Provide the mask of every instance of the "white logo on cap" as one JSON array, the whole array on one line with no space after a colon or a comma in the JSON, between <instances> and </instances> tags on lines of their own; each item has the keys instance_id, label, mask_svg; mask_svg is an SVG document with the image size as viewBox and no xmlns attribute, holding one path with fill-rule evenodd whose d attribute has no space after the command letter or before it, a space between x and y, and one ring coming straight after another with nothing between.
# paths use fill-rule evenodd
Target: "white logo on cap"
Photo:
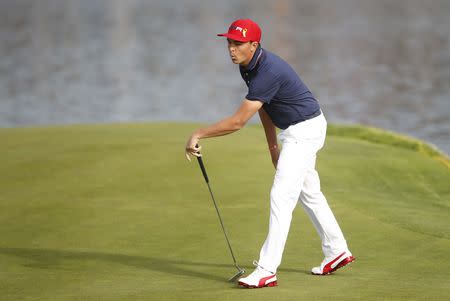
<instances>
[{"instance_id":1,"label":"white logo on cap","mask_svg":"<svg viewBox=\"0 0 450 301\"><path fill-rule=\"evenodd\" d=\"M248 30L246 29L248 28L237 27L239 26L235 26L233 27L232 28L232 29L240 31L242 33L243 37L246 37L246 34Z\"/></svg>"}]
</instances>

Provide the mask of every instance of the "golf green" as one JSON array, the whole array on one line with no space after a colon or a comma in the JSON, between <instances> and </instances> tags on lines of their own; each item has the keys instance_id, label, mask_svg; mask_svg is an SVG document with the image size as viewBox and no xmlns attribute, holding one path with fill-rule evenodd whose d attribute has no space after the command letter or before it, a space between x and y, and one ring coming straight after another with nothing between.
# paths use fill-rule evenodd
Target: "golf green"
<instances>
[{"instance_id":1,"label":"golf green","mask_svg":"<svg viewBox=\"0 0 450 301\"><path fill-rule=\"evenodd\" d=\"M0 300L309 300L444 300L450 297L450 172L448 159L422 143L374 129L331 126L325 147L319 154L317 167L321 176L322 187L357 260L351 265L329 276L312 276L309 271L322 260L320 240L300 205L296 208L282 264L278 272L279 287L249 290L240 288L226 280L236 272L206 185L196 161L188 162L184 155L184 143L197 124L119 124L35 128L0 129ZM204 160L212 187L239 263L250 273L252 260L257 258L268 228L269 193L274 173L268 154L263 130L258 126L249 126L232 135L202 141Z\"/></svg>"}]
</instances>

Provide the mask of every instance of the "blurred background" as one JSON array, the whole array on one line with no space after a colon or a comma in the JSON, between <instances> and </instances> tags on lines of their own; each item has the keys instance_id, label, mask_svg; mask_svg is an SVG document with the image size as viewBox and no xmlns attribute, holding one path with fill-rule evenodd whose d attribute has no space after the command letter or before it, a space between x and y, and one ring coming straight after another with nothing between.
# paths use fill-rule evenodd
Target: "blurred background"
<instances>
[{"instance_id":1,"label":"blurred background","mask_svg":"<svg viewBox=\"0 0 450 301\"><path fill-rule=\"evenodd\" d=\"M224 39L216 37L216 33L225 32L233 19L250 17L261 25L263 32L262 47L279 54L293 66L318 99L330 123L355 123L375 126L417 137L435 145L445 153L450 154L450 0L298 0L245 0L212 0L208 1L188 0L0 0L0 127L18 127L50 124L173 121L212 122L234 112L247 92L236 66L229 59Z\"/></svg>"}]
</instances>

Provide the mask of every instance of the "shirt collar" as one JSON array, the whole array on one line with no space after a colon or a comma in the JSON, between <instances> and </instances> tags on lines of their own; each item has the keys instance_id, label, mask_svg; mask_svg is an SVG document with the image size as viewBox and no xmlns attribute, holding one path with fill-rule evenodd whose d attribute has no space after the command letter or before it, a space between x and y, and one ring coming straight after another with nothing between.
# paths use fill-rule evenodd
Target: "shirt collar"
<instances>
[{"instance_id":1,"label":"shirt collar","mask_svg":"<svg viewBox=\"0 0 450 301\"><path fill-rule=\"evenodd\" d=\"M257 65L261 58L263 53L263 48L262 50L261 46L258 46L258 47L252 59L247 67L240 67L245 71L252 71Z\"/></svg>"}]
</instances>

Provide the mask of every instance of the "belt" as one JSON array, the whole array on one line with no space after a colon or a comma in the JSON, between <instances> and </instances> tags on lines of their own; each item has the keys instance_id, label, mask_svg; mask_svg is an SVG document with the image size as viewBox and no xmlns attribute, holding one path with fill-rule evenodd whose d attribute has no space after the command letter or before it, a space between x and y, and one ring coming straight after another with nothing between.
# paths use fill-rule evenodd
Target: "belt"
<instances>
[{"instance_id":1,"label":"belt","mask_svg":"<svg viewBox=\"0 0 450 301\"><path fill-rule=\"evenodd\" d=\"M322 113L322 112L320 109L314 113L313 114L308 116L306 119L302 119L291 124L290 125L290 126L295 125L302 122L312 119L321 115Z\"/></svg>"}]
</instances>

